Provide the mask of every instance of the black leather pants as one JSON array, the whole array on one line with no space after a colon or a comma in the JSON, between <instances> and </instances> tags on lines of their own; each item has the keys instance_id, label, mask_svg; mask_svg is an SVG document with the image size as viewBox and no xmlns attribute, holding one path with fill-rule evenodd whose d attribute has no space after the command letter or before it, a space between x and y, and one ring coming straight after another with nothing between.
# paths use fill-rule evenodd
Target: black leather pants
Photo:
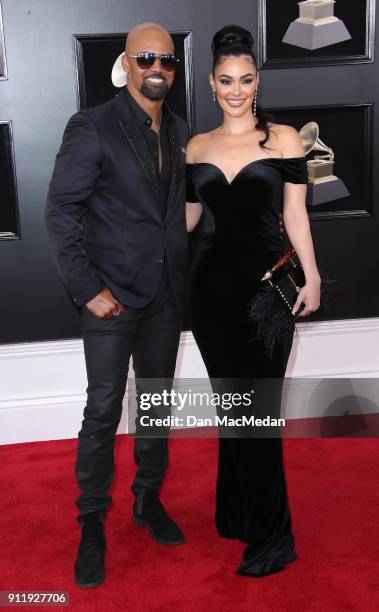
<instances>
[{"instance_id":1,"label":"black leather pants","mask_svg":"<svg viewBox=\"0 0 379 612\"><path fill-rule=\"evenodd\" d=\"M115 436L122 412L122 402L125 392L130 358L132 355L137 387L139 379L160 379L173 380L181 328L182 318L171 296L167 272L165 264L161 284L156 296L150 304L140 310L127 308L118 316L107 320L98 319L84 306L82 313L82 327L88 382L86 405L78 442L76 469L76 477L80 490L80 496L75 500L81 515L107 509L111 501L109 491L114 475L114 450ZM136 497L142 489L148 487L159 490L166 471L168 460L168 444L167 433L158 437L152 432L144 437L135 437L134 456L137 467L136 475L131 488Z\"/></svg>"}]
</instances>

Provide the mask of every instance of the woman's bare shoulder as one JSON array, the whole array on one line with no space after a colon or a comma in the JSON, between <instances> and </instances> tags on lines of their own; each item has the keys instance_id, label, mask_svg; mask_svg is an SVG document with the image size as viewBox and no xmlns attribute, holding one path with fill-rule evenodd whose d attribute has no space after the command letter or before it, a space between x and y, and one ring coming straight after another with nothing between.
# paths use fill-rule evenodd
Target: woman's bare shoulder
<instances>
[{"instance_id":1,"label":"woman's bare shoulder","mask_svg":"<svg viewBox=\"0 0 379 612\"><path fill-rule=\"evenodd\" d=\"M187 143L186 148L186 161L189 163L196 163L196 161L202 157L202 153L208 145L212 137L212 132L207 132L194 135Z\"/></svg>"},{"instance_id":2,"label":"woman's bare shoulder","mask_svg":"<svg viewBox=\"0 0 379 612\"><path fill-rule=\"evenodd\" d=\"M295 156L304 156L304 149L301 138L297 129L289 125L283 124L269 123L268 126L271 131L276 135L277 148L281 151L282 155L286 157Z\"/></svg>"}]
</instances>

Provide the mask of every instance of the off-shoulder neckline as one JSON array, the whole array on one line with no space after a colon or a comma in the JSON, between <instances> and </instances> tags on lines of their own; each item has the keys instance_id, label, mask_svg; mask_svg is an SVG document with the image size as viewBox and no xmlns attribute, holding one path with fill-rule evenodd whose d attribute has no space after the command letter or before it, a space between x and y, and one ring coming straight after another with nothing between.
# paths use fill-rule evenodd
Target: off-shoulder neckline
<instances>
[{"instance_id":1,"label":"off-shoulder neckline","mask_svg":"<svg viewBox=\"0 0 379 612\"><path fill-rule=\"evenodd\" d=\"M257 163L270 160L271 161L275 160L276 161L282 161L305 160L305 156L298 156L296 157L273 157L259 158L250 162L242 167L235 175L231 181L228 180L223 170L218 166L209 162L204 162L186 163L186 166L197 166L206 165L211 166L217 169L224 178L227 184L231 185L242 172L251 166Z\"/></svg>"}]
</instances>

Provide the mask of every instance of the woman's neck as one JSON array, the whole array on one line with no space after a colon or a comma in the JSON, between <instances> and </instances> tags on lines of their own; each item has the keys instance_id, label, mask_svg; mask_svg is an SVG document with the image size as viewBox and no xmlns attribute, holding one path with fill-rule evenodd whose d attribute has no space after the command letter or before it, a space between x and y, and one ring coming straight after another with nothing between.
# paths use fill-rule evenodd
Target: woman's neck
<instances>
[{"instance_id":1,"label":"woman's neck","mask_svg":"<svg viewBox=\"0 0 379 612\"><path fill-rule=\"evenodd\" d=\"M254 129L258 123L258 119L254 116L252 112L248 112L238 118L229 116L224 112L223 124L220 126L219 131L224 134L235 135L245 134L245 133Z\"/></svg>"}]
</instances>

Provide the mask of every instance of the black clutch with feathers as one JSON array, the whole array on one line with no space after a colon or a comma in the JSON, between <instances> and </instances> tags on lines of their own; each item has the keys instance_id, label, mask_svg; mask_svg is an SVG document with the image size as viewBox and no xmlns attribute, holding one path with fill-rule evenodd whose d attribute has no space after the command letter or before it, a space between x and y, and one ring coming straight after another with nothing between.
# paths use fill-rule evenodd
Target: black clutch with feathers
<instances>
[{"instance_id":1,"label":"black clutch with feathers","mask_svg":"<svg viewBox=\"0 0 379 612\"><path fill-rule=\"evenodd\" d=\"M298 293L305 283L305 277L303 269L294 249L292 248L281 257L265 274L261 279L262 287L248 305L248 318L251 324L251 342L258 339L262 342L267 356L272 357L275 346L283 341L288 333L293 332L294 327L300 311L293 315L292 309L297 299ZM321 274L320 301L322 306L327 308L332 295L331 286L335 281Z\"/></svg>"}]
</instances>

